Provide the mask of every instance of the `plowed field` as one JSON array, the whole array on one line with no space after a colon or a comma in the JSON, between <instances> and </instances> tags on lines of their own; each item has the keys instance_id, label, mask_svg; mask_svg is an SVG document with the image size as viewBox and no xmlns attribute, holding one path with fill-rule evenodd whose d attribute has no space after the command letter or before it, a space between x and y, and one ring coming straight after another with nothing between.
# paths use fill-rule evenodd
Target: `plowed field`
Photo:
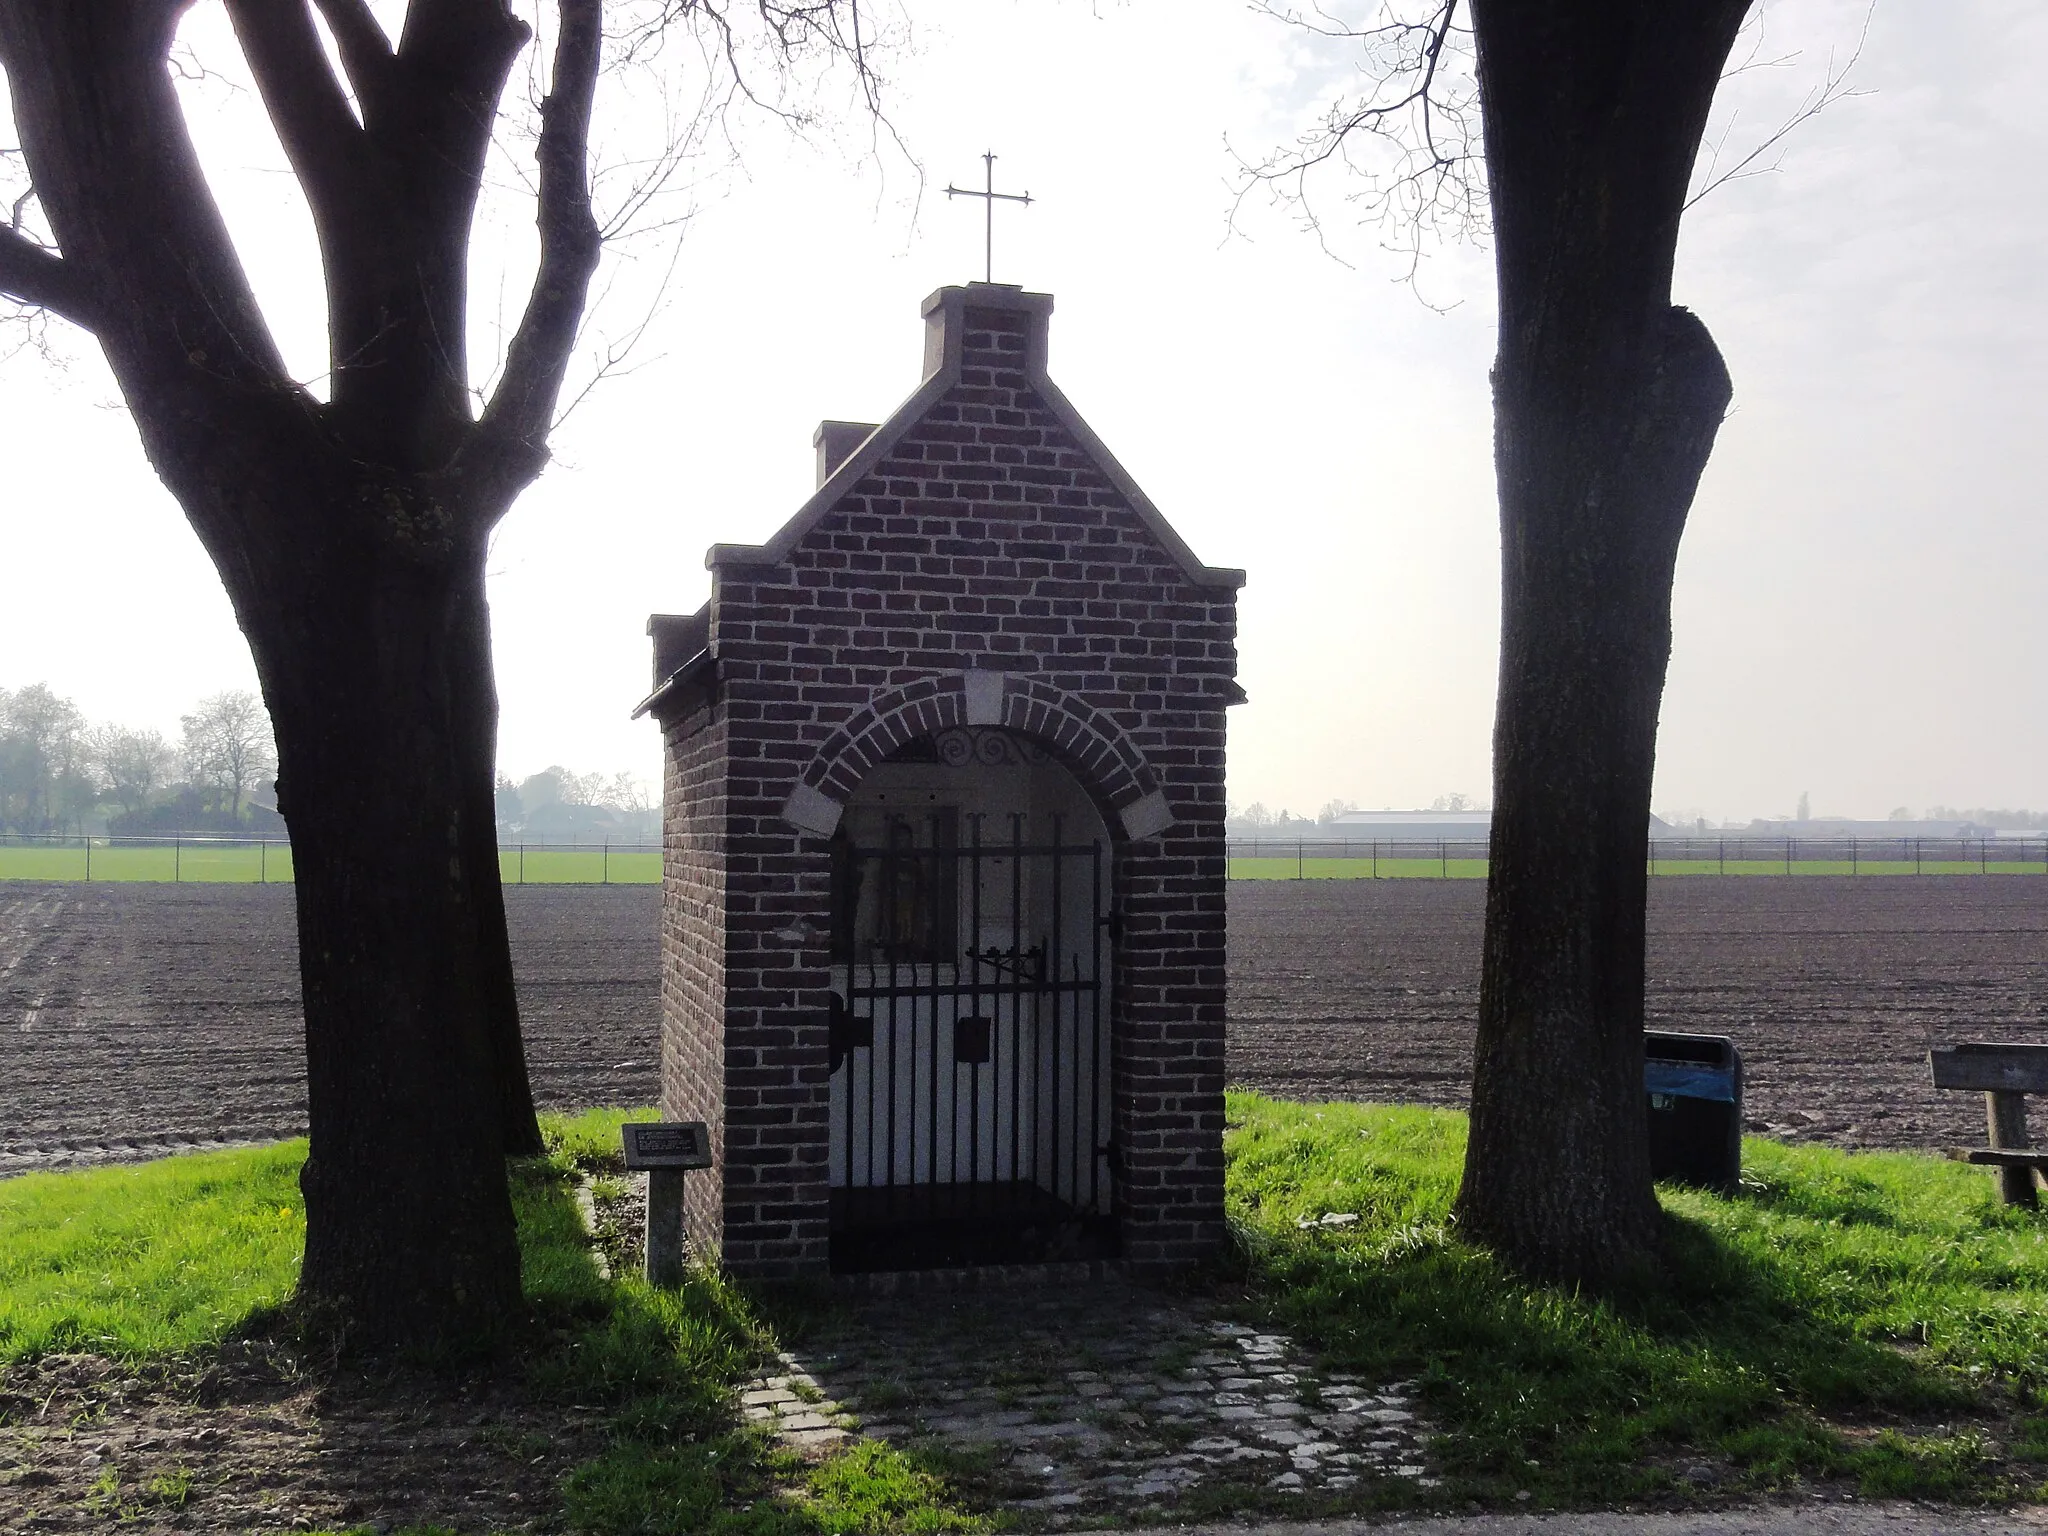
<instances>
[{"instance_id":1,"label":"plowed field","mask_svg":"<svg viewBox=\"0 0 2048 1536\"><path fill-rule=\"evenodd\" d=\"M293 891L280 885L22 884L0 884L0 1173L29 1166L155 1154L191 1144L263 1140L304 1133L306 1110ZM528 1056L537 1099L548 1109L651 1102L658 1096L655 921L660 893L654 887L530 886L506 890Z\"/></svg>"},{"instance_id":2,"label":"plowed field","mask_svg":"<svg viewBox=\"0 0 2048 1536\"><path fill-rule=\"evenodd\" d=\"M1931 1045L1974 1039L2048 1041L2048 883L2032 876L1666 878L1651 882L1647 970L1649 1027L1732 1035L1744 1055L1749 1128L1772 1136L1847 1146L1925 1148L1984 1138L1982 1098L1930 1089L1924 1055ZM1463 1104L1467 1098L1483 919L1484 885L1458 881L1235 883L1230 890L1231 1079L1281 1096ZM2048 1139L2048 1113L2036 1108L2036 1139Z\"/></svg>"},{"instance_id":3,"label":"plowed field","mask_svg":"<svg viewBox=\"0 0 2048 1536\"><path fill-rule=\"evenodd\" d=\"M1982 1136L1982 1106L1969 1095L1933 1093L1923 1060L1930 1043L1976 1038L2048 1039L2048 882L2017 877L1668 878L1653 882L1649 964L1652 1025L1732 1034L1746 1054L1751 1128L1783 1137L1848 1145L1926 1147ZM291 888L279 886L10 884L0 885L0 1171L299 1133L305 1114ZM1484 891L1479 881L1234 882L1231 895L1231 1077L1238 1083L1294 1097L1349 1097L1457 1104L1466 1096ZM652 1101L656 1093L656 890L648 887L525 887L506 891L536 1096L549 1108Z\"/></svg>"}]
</instances>

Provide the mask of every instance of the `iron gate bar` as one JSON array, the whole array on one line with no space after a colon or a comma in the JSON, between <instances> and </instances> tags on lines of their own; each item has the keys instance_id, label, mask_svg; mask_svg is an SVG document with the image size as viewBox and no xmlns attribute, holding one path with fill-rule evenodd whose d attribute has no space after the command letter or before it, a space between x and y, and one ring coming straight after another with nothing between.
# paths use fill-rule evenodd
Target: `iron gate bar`
<instances>
[{"instance_id":1,"label":"iron gate bar","mask_svg":"<svg viewBox=\"0 0 2048 1536\"><path fill-rule=\"evenodd\" d=\"M859 900L861 869L879 866L871 911L881 932L862 939L857 911L845 933L845 1009L872 1027L877 1002L886 1001L887 1044L850 1032L845 1064L846 1125L842 1137L845 1186L856 1191L927 1184L1032 1186L1081 1211L1103 1212L1104 851L1100 842L1068 844L1063 817L1053 816L1051 842L1025 841L1025 815L1011 813L1010 838L994 845L986 840L982 816L969 816L968 837L948 845L933 818L933 845L845 849L840 901ZM990 942L982 882L991 857L1011 860L1008 948ZM1071 898L1065 860L1088 859L1089 971L1080 950L1068 955L1074 915L1064 905ZM1046 860L1047 937L1029 944L1031 921L1024 864ZM992 1075L985 1093L982 1069L1000 1075L1006 1055L1011 1079L1007 1096ZM1001 1137L1004 1098L1008 1099L1009 1137ZM962 902L958 880L971 870L970 888ZM968 918L964 947L957 936L958 917ZM923 1108L906 1126L905 1103ZM1006 1003L1009 1051L1001 1050ZM1030 1060L1025 1059L1024 1030L1032 1031ZM1006 1138L1011 1153L1006 1171L1000 1150Z\"/></svg>"},{"instance_id":2,"label":"iron gate bar","mask_svg":"<svg viewBox=\"0 0 2048 1536\"><path fill-rule=\"evenodd\" d=\"M1065 952L1061 944L1061 872L1064 861L1055 857L1051 862L1052 899L1051 979L1057 984L1060 959ZM1055 1115L1052 1141L1054 1161L1053 1185L1059 1187L1058 1162L1060 1143L1057 1125L1057 1111L1060 1098L1060 1086L1057 1059L1059 1039L1064 1023L1061 1010L1056 1006L1054 1010L1053 1030L1055 1049L1055 1062L1053 1099ZM1077 1197L1079 1193L1079 1154L1077 1148L1073 1155L1073 1186ZM1053 818L1053 841L1056 846L1061 843L1062 820L1056 813ZM1078 1097L1080 1086L1077 1080L1075 1111L1076 1123L1069 1134L1079 1130ZM1075 1073L1078 1080L1078 1059Z\"/></svg>"},{"instance_id":3,"label":"iron gate bar","mask_svg":"<svg viewBox=\"0 0 2048 1536\"><path fill-rule=\"evenodd\" d=\"M1102 1015L1102 979L1099 975L1091 998L1091 1060L1090 1083L1091 1122L1090 1151L1090 1206L1099 1208L1102 1162L1108 1148L1101 1138ZM1098 970L1101 956L1100 943L1106 927L1102 912L1103 880L1103 845L1099 841L1092 844L1091 865L1091 919L1090 940L1096 947Z\"/></svg>"}]
</instances>

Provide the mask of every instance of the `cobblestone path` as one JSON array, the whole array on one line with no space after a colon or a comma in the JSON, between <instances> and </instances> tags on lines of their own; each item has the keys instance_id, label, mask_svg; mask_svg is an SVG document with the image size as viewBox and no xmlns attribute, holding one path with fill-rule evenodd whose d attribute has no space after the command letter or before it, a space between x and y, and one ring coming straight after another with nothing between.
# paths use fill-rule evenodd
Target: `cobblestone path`
<instances>
[{"instance_id":1,"label":"cobblestone path","mask_svg":"<svg viewBox=\"0 0 2048 1536\"><path fill-rule=\"evenodd\" d=\"M1426 1437L1409 1382L1375 1383L1316 1369L1288 1337L1204 1315L1200 1308L1113 1279L1061 1287L954 1294L921 1293L847 1303L816 1324L743 1397L747 1414L813 1454L844 1443L855 1433L941 1451L988 1483L1004 1501L1059 1527L1091 1516L1166 1511L1200 1489L1233 1482L1282 1492L1343 1491L1370 1477L1430 1479Z\"/></svg>"}]
</instances>

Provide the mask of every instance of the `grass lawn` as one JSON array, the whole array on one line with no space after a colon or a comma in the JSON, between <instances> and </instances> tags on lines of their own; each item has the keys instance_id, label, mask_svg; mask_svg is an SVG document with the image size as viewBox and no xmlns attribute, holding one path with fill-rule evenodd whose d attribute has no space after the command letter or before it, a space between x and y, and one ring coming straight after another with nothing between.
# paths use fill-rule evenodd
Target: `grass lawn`
<instances>
[{"instance_id":1,"label":"grass lawn","mask_svg":"<svg viewBox=\"0 0 2048 1536\"><path fill-rule=\"evenodd\" d=\"M190 883L289 883L293 877L290 848L282 843L187 843L122 843L111 845L99 839L89 851L83 846L0 845L0 880Z\"/></svg>"},{"instance_id":2,"label":"grass lawn","mask_svg":"<svg viewBox=\"0 0 2048 1536\"><path fill-rule=\"evenodd\" d=\"M512 1366L529 1394L575 1415L602 1414L604 1449L562 1475L556 1490L570 1529L593 1536L877 1536L883 1532L975 1532L987 1523L952 1506L943 1481L908 1455L871 1443L819 1464L806 1464L735 1424L733 1389L759 1366L774 1342L743 1294L710 1271L695 1271L678 1292L654 1291L636 1276L608 1279L599 1271L572 1193L578 1174L618 1175L620 1111L597 1111L573 1118L543 1116L550 1155L513 1164L512 1183L533 1325ZM279 1326L274 1309L293 1287L305 1234L296 1178L306 1147L301 1141L260 1149L187 1155L138 1166L0 1178L0 1368L55 1351L108 1355L144 1372L171 1360L201 1358L248 1330ZM172 1490L163 1476L131 1496L109 1473L86 1503L126 1519L163 1503L182 1508L191 1479ZM474 1424L460 1389L445 1413ZM0 1501L13 1498L5 1457L0 1455ZM439 1526L419 1526L415 1536L454 1536ZM6 1392L0 1389L0 1432L8 1427Z\"/></svg>"},{"instance_id":3,"label":"grass lawn","mask_svg":"<svg viewBox=\"0 0 2048 1536\"><path fill-rule=\"evenodd\" d=\"M1718 1501L1805 1486L1969 1504L2048 1496L2048 1217L2001 1206L1984 1171L1910 1155L1852 1154L1749 1140L1739 1196L1664 1189L1677 1262L1663 1287L1608 1301L1520 1282L1458 1238L1449 1213L1462 1158L1464 1119L1453 1112L1341 1104L1299 1105L1233 1093L1227 1147L1236 1258L1202 1283L1210 1299L1280 1324L1334 1367L1379 1380L1417 1379L1425 1415L1443 1432L1430 1451L1441 1489L1359 1487L1352 1507L1427 1499L1513 1509ZM595 1420L597 1436L546 1485L573 1530L595 1536L792 1536L984 1529L1005 1519L967 1512L943 1462L871 1443L808 1465L733 1425L732 1394L774 1343L749 1297L706 1271L672 1294L599 1272L572 1197L577 1177L617 1178L618 1111L547 1121L550 1155L513 1167L533 1333L511 1367L531 1398ZM0 1179L0 1369L58 1350L112 1356L139 1371L227 1346L289 1294L303 1238L296 1143L118 1168Z\"/></svg>"},{"instance_id":4,"label":"grass lawn","mask_svg":"<svg viewBox=\"0 0 2048 1536\"><path fill-rule=\"evenodd\" d=\"M1484 878L1487 872L1487 860L1470 858L1422 858L1320 857L1308 853L1299 858L1288 856L1232 857L1227 862L1228 879L1269 880L1387 878Z\"/></svg>"},{"instance_id":5,"label":"grass lawn","mask_svg":"<svg viewBox=\"0 0 2048 1536\"><path fill-rule=\"evenodd\" d=\"M1917 867L1911 862L1864 860L1852 866L1851 862L1797 859L1788 867L1783 860L1684 860L1659 858L1650 865L1653 876L1780 876L1979 875L2048 875L2042 862L1926 861ZM1489 862L1482 858L1412 858L1303 855L1299 860L1293 856L1231 857L1227 862L1228 878L1235 880L1414 878L1485 879Z\"/></svg>"},{"instance_id":6,"label":"grass lawn","mask_svg":"<svg viewBox=\"0 0 2048 1536\"><path fill-rule=\"evenodd\" d=\"M187 883L291 883L294 874L290 847L283 843L108 844L99 839L89 851L82 846L0 845L0 880ZM535 848L500 850L501 877L506 884L655 884L661 877L661 853L636 849Z\"/></svg>"},{"instance_id":7,"label":"grass lawn","mask_svg":"<svg viewBox=\"0 0 2048 1536\"><path fill-rule=\"evenodd\" d=\"M103 840L91 848L89 872L85 848L0 845L0 880L225 883L289 883L293 877L290 847L284 844L107 845ZM1306 851L1302 856L1280 855L1229 858L1229 879L1258 880L1398 878L1485 879L1489 864L1484 858L1325 856ZM533 847L500 849L501 879L507 884L655 884L661 879L661 853L647 849ZM1928 861L1917 867L1910 862L1866 860L1853 867L1848 861L1795 860L1788 870L1783 860L1655 860L1653 875L1757 875L2048 874L2041 862Z\"/></svg>"},{"instance_id":8,"label":"grass lawn","mask_svg":"<svg viewBox=\"0 0 2048 1536\"><path fill-rule=\"evenodd\" d=\"M1919 1155L1854 1154L1746 1140L1743 1188L1734 1199L1668 1187L1661 1194L1674 1228L1674 1277L1661 1289L1609 1302L1518 1282L1486 1254L1459 1242L1449 1215L1463 1156L1464 1117L1448 1111L1351 1105L1302 1105L1231 1095L1230 1201L1260 1305L1335 1362L1373 1377L1419 1376L1426 1409L1448 1433L1436 1446L1448 1497L1580 1506L1668 1496L1691 1485L1757 1493L1817 1479L1873 1495L1966 1501L2048 1497L2048 1251L2048 1218L2001 1205L1986 1172ZM1302 1229L1300 1220L1348 1211L1356 1224Z\"/></svg>"},{"instance_id":9,"label":"grass lawn","mask_svg":"<svg viewBox=\"0 0 2048 1536\"><path fill-rule=\"evenodd\" d=\"M500 849L501 879L508 884L567 884L571 883L652 884L660 882L662 856L658 851L542 848Z\"/></svg>"},{"instance_id":10,"label":"grass lawn","mask_svg":"<svg viewBox=\"0 0 2048 1536\"><path fill-rule=\"evenodd\" d=\"M297 1141L254 1150L193 1154L136 1165L60 1173L29 1173L0 1181L0 1363L47 1352L83 1350L129 1359L183 1352L219 1341L255 1311L283 1300L295 1282L305 1234L297 1177L306 1144Z\"/></svg>"}]
</instances>

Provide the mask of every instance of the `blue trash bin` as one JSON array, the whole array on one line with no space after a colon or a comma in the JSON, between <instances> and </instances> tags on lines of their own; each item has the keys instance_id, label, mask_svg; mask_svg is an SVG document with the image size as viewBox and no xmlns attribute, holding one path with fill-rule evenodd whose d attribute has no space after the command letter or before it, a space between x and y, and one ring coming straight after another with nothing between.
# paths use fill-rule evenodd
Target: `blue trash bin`
<instances>
[{"instance_id":1,"label":"blue trash bin","mask_svg":"<svg viewBox=\"0 0 2048 1536\"><path fill-rule=\"evenodd\" d=\"M1741 1056L1730 1037L1689 1033L1646 1031L1644 1071L1652 1174L1657 1179L1732 1191L1740 1184L1743 1076Z\"/></svg>"}]
</instances>

